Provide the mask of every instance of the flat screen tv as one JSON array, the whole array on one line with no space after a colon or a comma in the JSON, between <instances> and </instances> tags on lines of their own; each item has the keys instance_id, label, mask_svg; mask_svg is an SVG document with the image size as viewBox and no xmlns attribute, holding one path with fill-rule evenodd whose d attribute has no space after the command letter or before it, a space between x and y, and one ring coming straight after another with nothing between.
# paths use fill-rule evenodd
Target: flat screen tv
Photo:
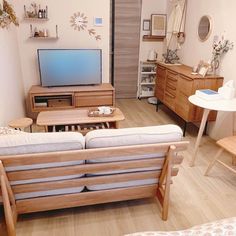
<instances>
[{"instance_id":1,"label":"flat screen tv","mask_svg":"<svg viewBox=\"0 0 236 236\"><path fill-rule=\"evenodd\" d=\"M38 49L38 56L39 68L41 84L44 87L64 86L81 85L89 85L98 84L102 83L102 53L100 49Z\"/></svg>"}]
</instances>

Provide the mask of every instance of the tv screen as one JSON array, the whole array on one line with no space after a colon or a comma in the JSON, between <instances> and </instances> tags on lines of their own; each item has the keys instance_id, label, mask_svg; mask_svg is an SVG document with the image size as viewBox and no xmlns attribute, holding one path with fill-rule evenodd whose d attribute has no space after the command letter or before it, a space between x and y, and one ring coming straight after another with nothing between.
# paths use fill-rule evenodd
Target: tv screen
<instances>
[{"instance_id":1,"label":"tv screen","mask_svg":"<svg viewBox=\"0 0 236 236\"><path fill-rule=\"evenodd\" d=\"M43 87L58 86L83 85L87 85L100 84L102 81L102 54L100 49L38 49L38 58L41 84Z\"/></svg>"}]
</instances>

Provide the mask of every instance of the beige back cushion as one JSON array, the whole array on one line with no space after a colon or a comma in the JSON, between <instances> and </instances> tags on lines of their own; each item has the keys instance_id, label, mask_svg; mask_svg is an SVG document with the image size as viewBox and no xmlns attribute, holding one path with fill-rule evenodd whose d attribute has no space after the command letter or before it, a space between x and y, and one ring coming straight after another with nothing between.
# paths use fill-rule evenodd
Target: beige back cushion
<instances>
[{"instance_id":1,"label":"beige back cushion","mask_svg":"<svg viewBox=\"0 0 236 236\"><path fill-rule=\"evenodd\" d=\"M136 145L146 144L163 143L181 141L183 136L182 130L178 126L174 125L163 125L161 126L155 126L143 127L131 128L115 129L97 130L89 132L85 137L86 143L86 149L96 148L111 147L121 146ZM88 162L101 162L114 161L136 159L135 153L131 157L123 158L109 158L111 159L103 158L95 161L94 160ZM142 156L148 158L157 157L157 153ZM159 155L162 156L161 152Z\"/></svg>"}]
</instances>

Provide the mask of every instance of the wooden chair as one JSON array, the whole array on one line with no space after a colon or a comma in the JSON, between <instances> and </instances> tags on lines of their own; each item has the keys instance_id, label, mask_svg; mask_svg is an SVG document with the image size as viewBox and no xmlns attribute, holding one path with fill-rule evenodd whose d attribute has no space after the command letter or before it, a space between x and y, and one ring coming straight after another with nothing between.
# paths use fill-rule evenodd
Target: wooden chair
<instances>
[{"instance_id":1,"label":"wooden chair","mask_svg":"<svg viewBox=\"0 0 236 236\"><path fill-rule=\"evenodd\" d=\"M236 173L236 169L233 168L226 164L220 160L219 159L224 150L232 154L233 156L233 165L235 165L236 163L236 136L230 136L232 137L227 137L219 140L217 143L221 148L220 149L217 153L215 157L211 163L209 165L205 173L205 175L208 175L209 171L211 170L215 163L218 163L222 165L232 172Z\"/></svg>"},{"instance_id":2,"label":"wooden chair","mask_svg":"<svg viewBox=\"0 0 236 236\"><path fill-rule=\"evenodd\" d=\"M216 144L220 146L220 149L213 160L209 165L205 173L206 177L207 176L210 170L211 170L215 163L218 163L222 165L232 172L236 173L236 169L235 169L230 166L226 164L220 160L219 159L224 150L232 154L233 155L232 160L232 165L235 166L236 166L236 140L235 123L236 117L235 113L232 113L232 136L223 138L216 142Z\"/></svg>"}]
</instances>

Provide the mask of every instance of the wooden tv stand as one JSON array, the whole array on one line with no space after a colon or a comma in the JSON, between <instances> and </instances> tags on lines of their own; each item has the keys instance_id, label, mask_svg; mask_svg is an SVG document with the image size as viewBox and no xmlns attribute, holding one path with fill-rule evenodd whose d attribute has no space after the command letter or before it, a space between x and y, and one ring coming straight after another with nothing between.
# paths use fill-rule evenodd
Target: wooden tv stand
<instances>
[{"instance_id":1,"label":"wooden tv stand","mask_svg":"<svg viewBox=\"0 0 236 236\"><path fill-rule=\"evenodd\" d=\"M110 83L104 83L99 85L83 86L74 86L56 87L52 87L32 86L29 92L27 102L27 112L28 116L34 119L36 118L39 112L44 111L55 110L84 108L102 106L102 105L111 106L115 106L115 96L114 89Z\"/></svg>"}]
</instances>

